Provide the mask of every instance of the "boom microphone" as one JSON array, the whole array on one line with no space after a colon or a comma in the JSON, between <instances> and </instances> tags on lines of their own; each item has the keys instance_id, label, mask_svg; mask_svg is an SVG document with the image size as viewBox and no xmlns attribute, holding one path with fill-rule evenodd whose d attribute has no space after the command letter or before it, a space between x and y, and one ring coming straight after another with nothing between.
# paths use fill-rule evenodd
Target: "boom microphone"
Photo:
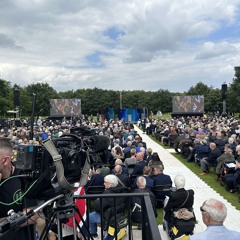
<instances>
[{"instance_id":1,"label":"boom microphone","mask_svg":"<svg viewBox=\"0 0 240 240\"><path fill-rule=\"evenodd\" d=\"M90 145L94 148L91 150L94 150L96 152L108 149L108 148L110 144L110 138L108 136L96 135L95 136L91 136L89 140L89 145Z\"/></svg>"}]
</instances>

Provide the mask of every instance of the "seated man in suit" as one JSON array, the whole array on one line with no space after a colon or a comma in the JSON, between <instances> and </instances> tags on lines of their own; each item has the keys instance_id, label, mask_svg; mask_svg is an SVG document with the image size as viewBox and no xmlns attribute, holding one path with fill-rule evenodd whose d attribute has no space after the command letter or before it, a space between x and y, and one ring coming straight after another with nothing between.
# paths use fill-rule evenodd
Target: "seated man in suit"
<instances>
[{"instance_id":1,"label":"seated man in suit","mask_svg":"<svg viewBox=\"0 0 240 240\"><path fill-rule=\"evenodd\" d=\"M156 165L154 168L154 176L152 177L154 181L154 188L159 185L171 185L172 187L172 181L170 176L163 173L163 166L161 165ZM155 191L153 190L154 193L156 198L159 199L164 199L166 198L164 197L169 195L169 191Z\"/></svg>"},{"instance_id":2,"label":"seated man in suit","mask_svg":"<svg viewBox=\"0 0 240 240\"><path fill-rule=\"evenodd\" d=\"M138 223L138 229L141 229L142 223L142 218L141 207L142 201L140 197L133 197L132 200L133 211L131 217L132 221ZM135 192L133 193L142 193L144 192L149 193L150 198L155 216L157 216L156 209L156 200L154 194L146 188L146 180L143 176L139 176L137 180L137 189L133 191Z\"/></svg>"},{"instance_id":3,"label":"seated man in suit","mask_svg":"<svg viewBox=\"0 0 240 240\"><path fill-rule=\"evenodd\" d=\"M193 206L194 200L194 191L192 190L185 190L185 179L182 175L177 175L174 179L174 183L177 190L172 192L170 192L169 198L165 207L164 208L165 213L164 218L164 223L167 231L176 224L173 221L173 211L179 210L181 208L186 208L191 211ZM177 237L179 237L184 234L188 235L193 232L194 224L194 218L193 221L188 224L190 225L183 227L186 229L178 229L179 231Z\"/></svg>"},{"instance_id":4,"label":"seated man in suit","mask_svg":"<svg viewBox=\"0 0 240 240\"><path fill-rule=\"evenodd\" d=\"M118 178L120 181L119 180L120 184L118 185L128 188L130 187L130 180L129 176L123 173L122 174L122 169L121 165L116 165L114 169L115 170L115 174Z\"/></svg>"},{"instance_id":5,"label":"seated man in suit","mask_svg":"<svg viewBox=\"0 0 240 240\"><path fill-rule=\"evenodd\" d=\"M115 166L118 165L120 165L122 168L122 173L126 175L129 175L128 172L127 166L126 168L121 159L116 159L115 162ZM111 172L111 174L115 174L115 168L113 168Z\"/></svg>"},{"instance_id":6,"label":"seated man in suit","mask_svg":"<svg viewBox=\"0 0 240 240\"><path fill-rule=\"evenodd\" d=\"M145 166L143 170L143 176L146 180L146 187L148 190L152 190L154 186L154 180L150 177L152 169L148 166ZM133 189L137 189L137 179L140 177L135 178L135 179L131 187Z\"/></svg>"},{"instance_id":7,"label":"seated man in suit","mask_svg":"<svg viewBox=\"0 0 240 240\"><path fill-rule=\"evenodd\" d=\"M143 160L144 156L143 152L139 152L136 154L136 158L137 162L134 168L132 174L131 172L131 176L139 176L143 175L143 171L144 167L148 164L147 163L144 159Z\"/></svg>"},{"instance_id":8,"label":"seated man in suit","mask_svg":"<svg viewBox=\"0 0 240 240\"><path fill-rule=\"evenodd\" d=\"M92 175L90 175L87 182L85 186L84 187L86 193L87 191L90 185L91 186L104 186L104 178L102 174L101 173L101 168L97 168L96 171L94 168L92 171Z\"/></svg>"}]
</instances>

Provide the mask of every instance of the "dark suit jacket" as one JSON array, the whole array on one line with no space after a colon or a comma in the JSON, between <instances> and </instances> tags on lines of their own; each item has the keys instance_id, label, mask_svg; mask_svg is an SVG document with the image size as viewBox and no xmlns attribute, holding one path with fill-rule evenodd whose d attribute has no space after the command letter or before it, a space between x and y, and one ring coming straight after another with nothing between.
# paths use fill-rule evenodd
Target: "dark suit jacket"
<instances>
[{"instance_id":1,"label":"dark suit jacket","mask_svg":"<svg viewBox=\"0 0 240 240\"><path fill-rule=\"evenodd\" d=\"M103 186L104 184L104 178L102 174L98 173L97 174L93 174L90 180L88 180L87 184L84 186L85 192L89 186Z\"/></svg>"},{"instance_id":2,"label":"dark suit jacket","mask_svg":"<svg viewBox=\"0 0 240 240\"><path fill-rule=\"evenodd\" d=\"M147 176L143 176L146 180L146 189L151 190L153 189L154 185L154 181L151 177ZM137 189L138 188L137 185L137 178L135 178L134 182L131 187L133 189Z\"/></svg>"},{"instance_id":3,"label":"dark suit jacket","mask_svg":"<svg viewBox=\"0 0 240 240\"><path fill-rule=\"evenodd\" d=\"M170 176L163 173L159 173L161 174L155 175L152 177L154 181L154 186L159 185L172 184L172 181Z\"/></svg>"},{"instance_id":4,"label":"dark suit jacket","mask_svg":"<svg viewBox=\"0 0 240 240\"><path fill-rule=\"evenodd\" d=\"M137 176L143 175L143 170L144 168L147 164L148 163L144 160L140 160L142 161L137 161L137 163L134 168L132 173L131 174L133 177L134 175Z\"/></svg>"},{"instance_id":5,"label":"dark suit jacket","mask_svg":"<svg viewBox=\"0 0 240 240\"><path fill-rule=\"evenodd\" d=\"M121 173L123 174L118 174L116 175L120 180L127 188L130 187L130 180L129 176L126 176L128 175ZM120 183L119 186L122 186Z\"/></svg>"},{"instance_id":6,"label":"dark suit jacket","mask_svg":"<svg viewBox=\"0 0 240 240\"><path fill-rule=\"evenodd\" d=\"M164 219L168 222L172 220L171 219L172 209L183 208L192 208L194 201L194 191L192 190L188 190L189 194L189 195L187 194L187 190L186 190L183 188L182 188L170 193L168 202L166 206L164 207L165 213ZM186 202L184 201L187 200ZM186 197L188 196L188 198Z\"/></svg>"},{"instance_id":7,"label":"dark suit jacket","mask_svg":"<svg viewBox=\"0 0 240 240\"><path fill-rule=\"evenodd\" d=\"M208 161L210 164L216 167L217 165L217 158L221 156L221 152L218 148L214 148L216 149L211 150L209 154Z\"/></svg>"},{"instance_id":8,"label":"dark suit jacket","mask_svg":"<svg viewBox=\"0 0 240 240\"><path fill-rule=\"evenodd\" d=\"M128 172L128 170L126 166L125 165L121 165L122 169L122 174L129 175ZM115 174L115 169L114 168L111 170L111 174Z\"/></svg>"},{"instance_id":9,"label":"dark suit jacket","mask_svg":"<svg viewBox=\"0 0 240 240\"><path fill-rule=\"evenodd\" d=\"M155 175L153 176L154 184L154 186L159 185L164 185L171 184L172 186L172 181L170 176L163 173L159 173L161 174ZM169 193L168 191L161 191L159 192L155 192L154 193L156 197L157 198L164 199L167 194L168 197ZM152 190L154 191L154 189Z\"/></svg>"}]
</instances>

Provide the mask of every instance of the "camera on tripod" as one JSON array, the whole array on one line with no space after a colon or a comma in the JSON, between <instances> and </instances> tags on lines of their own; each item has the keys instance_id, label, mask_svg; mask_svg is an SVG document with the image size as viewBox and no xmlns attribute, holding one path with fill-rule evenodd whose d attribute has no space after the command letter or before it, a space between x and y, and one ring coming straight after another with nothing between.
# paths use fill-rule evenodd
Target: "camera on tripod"
<instances>
[{"instance_id":1,"label":"camera on tripod","mask_svg":"<svg viewBox=\"0 0 240 240\"><path fill-rule=\"evenodd\" d=\"M110 142L109 136L97 135L98 133L95 129L91 129L86 127L75 127L70 129L70 133L64 133L61 137L54 139L46 139L41 146L31 145L18 145L17 161L15 163L16 168L21 170L21 172L29 176L27 182L27 189L31 184L31 189L27 192L27 197L47 200L49 198L66 191L66 186L73 186L72 191L75 183L79 182L83 174L88 174L89 168L95 166L100 166L108 163L108 149ZM62 178L64 176L64 183L62 184ZM81 184L84 185L85 181ZM35 180L36 182L32 185Z\"/></svg>"}]
</instances>

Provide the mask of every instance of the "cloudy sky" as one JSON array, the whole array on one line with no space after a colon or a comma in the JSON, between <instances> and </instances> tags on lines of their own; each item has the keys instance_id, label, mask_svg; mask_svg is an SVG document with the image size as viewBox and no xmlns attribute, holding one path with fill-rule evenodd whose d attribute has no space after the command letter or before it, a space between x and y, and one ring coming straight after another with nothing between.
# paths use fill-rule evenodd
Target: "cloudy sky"
<instances>
[{"instance_id":1,"label":"cloudy sky","mask_svg":"<svg viewBox=\"0 0 240 240\"><path fill-rule=\"evenodd\" d=\"M240 0L120 0L0 0L0 78L23 86L34 83L47 83L57 91L63 91L97 87L102 89L123 90L135 90L156 91L160 89L164 89L174 92L181 92L186 91L200 81L215 88L220 88L223 83L231 83L234 76L234 66L240 66Z\"/></svg>"}]
</instances>

